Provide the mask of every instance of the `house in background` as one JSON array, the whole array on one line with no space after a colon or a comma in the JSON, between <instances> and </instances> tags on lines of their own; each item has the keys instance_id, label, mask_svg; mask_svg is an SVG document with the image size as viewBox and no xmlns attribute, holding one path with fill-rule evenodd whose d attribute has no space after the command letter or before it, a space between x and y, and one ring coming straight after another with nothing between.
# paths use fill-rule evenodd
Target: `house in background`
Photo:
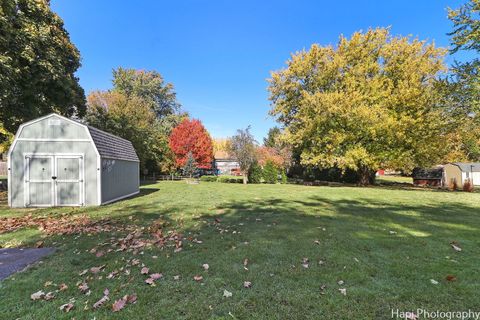
<instances>
[{"instance_id":1,"label":"house in background","mask_svg":"<svg viewBox=\"0 0 480 320\"><path fill-rule=\"evenodd\" d=\"M453 163L449 163L444 166L443 179L444 185L448 186L450 184L455 182L459 188L462 188L465 181L469 180L475 185L480 186L480 163L466 163L457 162Z\"/></svg>"},{"instance_id":2,"label":"house in background","mask_svg":"<svg viewBox=\"0 0 480 320\"><path fill-rule=\"evenodd\" d=\"M225 151L220 150L215 152L214 157L214 164L213 166L217 175L241 175L239 163L230 155Z\"/></svg>"},{"instance_id":3,"label":"house in background","mask_svg":"<svg viewBox=\"0 0 480 320\"><path fill-rule=\"evenodd\" d=\"M21 125L10 148L8 155L8 201L10 206L15 207L83 206L105 204L139 193L139 159L131 142L116 136L56 114L51 114Z\"/></svg>"}]
</instances>

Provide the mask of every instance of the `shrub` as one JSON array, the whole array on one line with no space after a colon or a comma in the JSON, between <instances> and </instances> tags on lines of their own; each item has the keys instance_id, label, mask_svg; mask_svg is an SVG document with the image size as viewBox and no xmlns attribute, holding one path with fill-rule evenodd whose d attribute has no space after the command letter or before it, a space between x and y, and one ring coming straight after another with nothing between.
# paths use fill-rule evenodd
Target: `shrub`
<instances>
[{"instance_id":1,"label":"shrub","mask_svg":"<svg viewBox=\"0 0 480 320\"><path fill-rule=\"evenodd\" d=\"M218 177L213 175L205 175L200 177L200 181L207 182L216 182Z\"/></svg>"},{"instance_id":2,"label":"shrub","mask_svg":"<svg viewBox=\"0 0 480 320\"><path fill-rule=\"evenodd\" d=\"M455 178L452 178L449 183L449 189L453 191L454 191L458 190L458 186L457 182Z\"/></svg>"},{"instance_id":3,"label":"shrub","mask_svg":"<svg viewBox=\"0 0 480 320\"><path fill-rule=\"evenodd\" d=\"M263 169L263 178L266 184L267 183L274 184L277 182L278 178L278 171L275 165L272 161L267 161Z\"/></svg>"},{"instance_id":4,"label":"shrub","mask_svg":"<svg viewBox=\"0 0 480 320\"><path fill-rule=\"evenodd\" d=\"M466 179L463 184L463 191L469 192L473 192L474 190L474 186L471 180L470 179Z\"/></svg>"},{"instance_id":5,"label":"shrub","mask_svg":"<svg viewBox=\"0 0 480 320\"><path fill-rule=\"evenodd\" d=\"M243 183L243 177L241 176L235 176L221 175L223 176L219 176L217 180L218 182L227 183Z\"/></svg>"},{"instance_id":6,"label":"shrub","mask_svg":"<svg viewBox=\"0 0 480 320\"><path fill-rule=\"evenodd\" d=\"M287 184L288 181L287 178L286 172L283 170L282 169L281 176L281 183L283 184Z\"/></svg>"},{"instance_id":7,"label":"shrub","mask_svg":"<svg viewBox=\"0 0 480 320\"><path fill-rule=\"evenodd\" d=\"M262 175L262 168L256 163L251 166L249 171L248 174L248 182L254 184L256 184L261 183Z\"/></svg>"}]
</instances>

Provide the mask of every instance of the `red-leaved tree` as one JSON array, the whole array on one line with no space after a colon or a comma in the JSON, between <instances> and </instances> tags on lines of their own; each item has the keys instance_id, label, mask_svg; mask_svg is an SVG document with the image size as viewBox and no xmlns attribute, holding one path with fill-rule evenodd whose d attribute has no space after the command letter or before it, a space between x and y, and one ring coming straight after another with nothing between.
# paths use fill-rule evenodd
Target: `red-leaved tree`
<instances>
[{"instance_id":1,"label":"red-leaved tree","mask_svg":"<svg viewBox=\"0 0 480 320\"><path fill-rule=\"evenodd\" d=\"M169 145L175 156L177 167L183 167L187 160L189 151L191 152L196 162L198 168L209 169L211 168L213 159L213 146L211 137L201 122L195 119L184 119L178 126L174 128L170 136Z\"/></svg>"}]
</instances>

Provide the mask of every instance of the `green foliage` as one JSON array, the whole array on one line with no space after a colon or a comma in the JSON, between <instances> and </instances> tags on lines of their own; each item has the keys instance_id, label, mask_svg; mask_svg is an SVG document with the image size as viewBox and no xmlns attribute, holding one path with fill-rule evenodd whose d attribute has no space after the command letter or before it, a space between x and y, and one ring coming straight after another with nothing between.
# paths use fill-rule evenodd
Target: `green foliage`
<instances>
[{"instance_id":1,"label":"green foliage","mask_svg":"<svg viewBox=\"0 0 480 320\"><path fill-rule=\"evenodd\" d=\"M185 163L182 169L184 175L191 177L195 172L197 169L197 164L193 155L191 151L187 155Z\"/></svg>"},{"instance_id":2,"label":"green foliage","mask_svg":"<svg viewBox=\"0 0 480 320\"><path fill-rule=\"evenodd\" d=\"M254 184L256 184L261 183L262 177L262 170L261 166L257 163L253 163L248 172L248 182Z\"/></svg>"},{"instance_id":3,"label":"green foliage","mask_svg":"<svg viewBox=\"0 0 480 320\"><path fill-rule=\"evenodd\" d=\"M129 96L137 96L141 97L152 104L152 108L159 119L178 112L180 108L180 104L176 99L176 94L174 90L173 84L165 82L161 74L156 71L150 71L130 69L125 69L120 67L113 71L113 84L115 89Z\"/></svg>"},{"instance_id":4,"label":"green foliage","mask_svg":"<svg viewBox=\"0 0 480 320\"><path fill-rule=\"evenodd\" d=\"M264 146L267 147L273 148L277 147L278 143L278 140L281 133L281 129L276 126L274 127L269 129L268 133L266 138L264 138Z\"/></svg>"},{"instance_id":5,"label":"green foliage","mask_svg":"<svg viewBox=\"0 0 480 320\"><path fill-rule=\"evenodd\" d=\"M452 36L451 40L454 47L452 53L461 50L469 50L473 51L477 54L473 60L461 63L457 62L452 67L450 76L439 83L439 87L443 94L444 99L443 103L446 116L450 120L448 124L451 132L449 138L452 142L453 149L445 160L448 161L480 161L480 60L477 55L480 51L480 0L470 0L466 4L455 10L449 9L449 17L454 25L454 30L448 34Z\"/></svg>"},{"instance_id":6,"label":"green foliage","mask_svg":"<svg viewBox=\"0 0 480 320\"><path fill-rule=\"evenodd\" d=\"M285 171L283 169L281 172L281 182L282 184L286 184L288 181L288 179Z\"/></svg>"},{"instance_id":7,"label":"green foliage","mask_svg":"<svg viewBox=\"0 0 480 320\"><path fill-rule=\"evenodd\" d=\"M169 137L171 132L188 114L178 112L172 105L170 109L166 107L159 112L159 101L168 101L173 93L170 88L167 97L160 98L166 90L162 84L161 77L158 73L141 71L137 72L133 70L120 68L114 71L114 88L109 91L91 93L88 97L88 106L86 118L87 123L98 128L117 135L131 141L135 148L140 159L142 169L146 168L153 172L159 171L170 174L176 170L175 158L169 146ZM158 89L156 93L153 88Z\"/></svg>"},{"instance_id":8,"label":"green foliage","mask_svg":"<svg viewBox=\"0 0 480 320\"><path fill-rule=\"evenodd\" d=\"M200 181L205 182L216 182L218 178L217 176L211 175L205 175L200 177Z\"/></svg>"},{"instance_id":9,"label":"green foliage","mask_svg":"<svg viewBox=\"0 0 480 320\"><path fill-rule=\"evenodd\" d=\"M75 73L80 66L80 53L72 43L60 17L51 11L49 1L43 0L2 0L0 4L0 143L8 142L8 137L15 132L21 123L55 111L65 116L77 115L82 117L85 112L85 99L84 92L79 83Z\"/></svg>"},{"instance_id":10,"label":"green foliage","mask_svg":"<svg viewBox=\"0 0 480 320\"><path fill-rule=\"evenodd\" d=\"M273 162L269 161L267 161L263 168L262 174L265 183L273 184L277 183L278 179L278 169Z\"/></svg>"},{"instance_id":11,"label":"green foliage","mask_svg":"<svg viewBox=\"0 0 480 320\"><path fill-rule=\"evenodd\" d=\"M229 152L239 164L240 168L244 177L244 184L248 183L247 182L247 178L248 172L252 164L256 162L256 156L255 141L252 134L250 132L250 127L248 127L244 130L237 130L237 134L232 137L229 144Z\"/></svg>"},{"instance_id":12,"label":"green foliage","mask_svg":"<svg viewBox=\"0 0 480 320\"><path fill-rule=\"evenodd\" d=\"M225 175L221 175L220 177L219 175L217 180L218 182L227 183L242 183L243 181L243 177L239 176L233 176Z\"/></svg>"},{"instance_id":13,"label":"green foliage","mask_svg":"<svg viewBox=\"0 0 480 320\"><path fill-rule=\"evenodd\" d=\"M454 10L449 8L448 17L454 24L454 30L448 35L452 36L452 42L454 45L453 53L461 49L480 51L480 0L469 0L464 5L459 8Z\"/></svg>"},{"instance_id":14,"label":"green foliage","mask_svg":"<svg viewBox=\"0 0 480 320\"><path fill-rule=\"evenodd\" d=\"M287 68L272 74L269 87L274 108L270 111L285 127L284 138L298 151L302 164L328 168L338 166L341 170L352 169L359 172L361 183L369 183L370 173L381 166L410 171L416 166L427 166L437 162L445 154L444 120L437 106L439 95L434 85L436 78L445 68L443 57L446 51L416 39L391 36L388 29L379 28L362 33L357 31L350 39L341 36L336 47L313 45L310 50L297 53L287 62Z\"/></svg>"}]
</instances>

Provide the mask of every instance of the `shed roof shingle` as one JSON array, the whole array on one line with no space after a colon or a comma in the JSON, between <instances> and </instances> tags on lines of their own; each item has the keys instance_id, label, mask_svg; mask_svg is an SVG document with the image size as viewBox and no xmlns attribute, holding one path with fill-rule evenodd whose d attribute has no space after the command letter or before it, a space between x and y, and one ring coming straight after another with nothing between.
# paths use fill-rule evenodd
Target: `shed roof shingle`
<instances>
[{"instance_id":1,"label":"shed roof shingle","mask_svg":"<svg viewBox=\"0 0 480 320\"><path fill-rule=\"evenodd\" d=\"M123 160L132 161L140 161L133 146L131 142L127 140L106 132L90 126L87 126L93 140L101 157Z\"/></svg>"}]
</instances>

